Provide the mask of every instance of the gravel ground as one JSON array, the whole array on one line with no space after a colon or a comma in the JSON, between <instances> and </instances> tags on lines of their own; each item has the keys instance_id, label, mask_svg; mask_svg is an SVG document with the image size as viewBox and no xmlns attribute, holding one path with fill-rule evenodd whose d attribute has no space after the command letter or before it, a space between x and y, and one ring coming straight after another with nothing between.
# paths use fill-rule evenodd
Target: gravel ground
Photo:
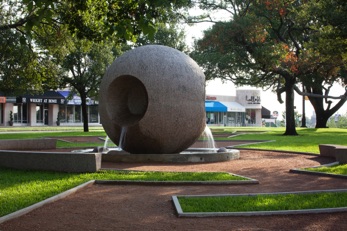
<instances>
[{"instance_id":1,"label":"gravel ground","mask_svg":"<svg viewBox=\"0 0 347 231\"><path fill-rule=\"evenodd\" d=\"M325 189L338 189L347 188L347 183L345 179L290 173L291 168L314 166L332 162L332 159L316 156L293 154L282 152L257 151L241 150L240 159L226 162L198 164L181 164L103 163L103 168L110 168L134 170L175 171L225 171L257 179L261 183L256 185L128 185L91 185L66 198L44 206L16 219L0 224L0 231L47 230L139 230L315 230L347 230L347 212L319 214L234 217L186 218L178 218L171 199L171 195L191 195L214 194L275 192L299 191Z\"/></svg>"}]
</instances>

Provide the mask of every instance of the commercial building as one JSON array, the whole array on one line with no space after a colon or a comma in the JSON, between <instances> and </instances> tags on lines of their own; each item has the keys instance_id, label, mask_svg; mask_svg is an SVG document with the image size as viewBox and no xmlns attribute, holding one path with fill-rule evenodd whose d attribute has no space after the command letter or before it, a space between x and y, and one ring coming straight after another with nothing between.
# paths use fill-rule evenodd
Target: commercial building
<instances>
[{"instance_id":1,"label":"commercial building","mask_svg":"<svg viewBox=\"0 0 347 231\"><path fill-rule=\"evenodd\" d=\"M261 95L261 91L252 89L248 90L242 89L237 89L236 92L236 96L215 95L207 94L205 104L206 112L206 117L207 124L217 126L262 126L262 116Z\"/></svg>"},{"instance_id":2,"label":"commercial building","mask_svg":"<svg viewBox=\"0 0 347 231\"><path fill-rule=\"evenodd\" d=\"M7 126L11 123L16 126L42 126L46 125L51 126L57 125L58 119L61 125L82 125L82 115L81 100L79 96L75 95L70 95L70 91L48 91L41 95L26 95L14 97L0 97L0 125ZM97 105L99 103L87 98L87 104L89 123L92 124L99 124L99 119Z\"/></svg>"},{"instance_id":3,"label":"commercial building","mask_svg":"<svg viewBox=\"0 0 347 231\"><path fill-rule=\"evenodd\" d=\"M74 125L82 125L82 110L80 97L76 95L72 95L70 91L48 91L41 95L26 95L14 97L10 97L0 96L0 126L8 126L12 120L14 126L56 126L58 119L61 126ZM206 113L206 120L207 124L215 126L262 126L262 118L261 91L252 89L250 90L238 89L235 96L215 95L207 94L205 103ZM87 105L89 125L99 125L100 121L98 113L98 102L91 99L87 99Z\"/></svg>"}]
</instances>

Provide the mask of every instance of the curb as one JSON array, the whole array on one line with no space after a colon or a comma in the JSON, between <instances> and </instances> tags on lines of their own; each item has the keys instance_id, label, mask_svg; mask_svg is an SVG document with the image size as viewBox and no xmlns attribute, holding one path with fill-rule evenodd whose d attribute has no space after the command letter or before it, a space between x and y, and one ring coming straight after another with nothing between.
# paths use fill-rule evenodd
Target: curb
<instances>
[{"instance_id":1,"label":"curb","mask_svg":"<svg viewBox=\"0 0 347 231\"><path fill-rule=\"evenodd\" d=\"M292 173L305 174L319 176L323 176L337 178L347 179L347 175L342 175L329 173L319 172L312 171L308 170L298 169L291 169L288 171ZM333 163L322 165L311 167L310 168L328 167L330 166L339 164L339 162L333 162Z\"/></svg>"},{"instance_id":2,"label":"curb","mask_svg":"<svg viewBox=\"0 0 347 231\"><path fill-rule=\"evenodd\" d=\"M159 185L163 186L167 185L171 186L172 185L234 185L255 184L259 184L259 181L254 179L242 176L243 177L249 180L240 181L219 181L221 182L213 181L195 181L197 182L189 181L184 181L180 182L174 181L165 181L167 182L159 181L158 182L152 181L131 181L123 180L125 181L119 180L92 180L77 186L61 193L29 206L4 216L0 217L0 224L13 219L17 218L45 205L56 201L62 199L66 198L66 197L75 193L79 190L94 184L98 184L121 185ZM236 176L240 175L232 174Z\"/></svg>"},{"instance_id":3,"label":"curb","mask_svg":"<svg viewBox=\"0 0 347 231\"><path fill-rule=\"evenodd\" d=\"M39 202L25 208L19 210L15 212L9 214L2 217L0 217L0 224L9 220L17 218L30 212L36 209L45 205L56 201L64 198L76 192L81 189L91 185L95 183L95 181L93 180L87 182L70 189L61 193L51 197Z\"/></svg>"},{"instance_id":4,"label":"curb","mask_svg":"<svg viewBox=\"0 0 347 231\"><path fill-rule=\"evenodd\" d=\"M303 214L326 213L345 212L347 211L347 207L327 208L310 209L294 210L287 210L265 211L257 211L235 212L183 212L182 208L179 202L178 197L209 197L232 196L246 196L269 195L274 195L297 194L321 193L334 192L347 192L347 189L334 189L332 190L323 190L301 191L291 192L269 193L262 193L240 194L217 194L195 195L176 195L172 196L172 200L177 213L178 217L214 217L237 216L255 216L278 215L286 215Z\"/></svg>"},{"instance_id":5,"label":"curb","mask_svg":"<svg viewBox=\"0 0 347 231\"><path fill-rule=\"evenodd\" d=\"M129 181L109 180L97 180L96 179L95 184L116 185L150 185L165 186L186 185L240 185L255 184L259 184L259 180L249 179L251 180L237 181L219 181L221 182L215 181L179 181L181 182L173 181L157 181L159 182L153 181Z\"/></svg>"},{"instance_id":6,"label":"curb","mask_svg":"<svg viewBox=\"0 0 347 231\"><path fill-rule=\"evenodd\" d=\"M105 184L114 185L118 184L122 185L126 184L131 185L157 185L161 186L172 185L236 185L255 184L259 184L259 181L253 178L248 177L232 173L228 173L229 175L241 177L247 179L245 180L234 180L212 181L144 181L122 180L95 180L95 184ZM120 170L123 171L129 171L142 172L141 170ZM104 170L106 169L108 168L104 168Z\"/></svg>"},{"instance_id":7,"label":"curb","mask_svg":"<svg viewBox=\"0 0 347 231\"><path fill-rule=\"evenodd\" d=\"M305 155L314 156L318 157L321 156L317 153L300 152L293 151L279 150L263 149L250 148L246 148L238 147L229 146L225 148L230 148L239 150L243 150L260 151L276 152L292 154Z\"/></svg>"}]
</instances>

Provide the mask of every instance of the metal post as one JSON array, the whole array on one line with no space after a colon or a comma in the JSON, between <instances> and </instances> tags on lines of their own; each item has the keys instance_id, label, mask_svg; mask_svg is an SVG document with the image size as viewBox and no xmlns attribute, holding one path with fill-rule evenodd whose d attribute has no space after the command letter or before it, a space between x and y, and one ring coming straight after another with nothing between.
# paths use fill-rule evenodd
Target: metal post
<instances>
[{"instance_id":1,"label":"metal post","mask_svg":"<svg viewBox=\"0 0 347 231\"><path fill-rule=\"evenodd\" d=\"M302 98L302 123L301 127L307 127L306 124L305 108L305 95L303 95ZM305 92L304 85L302 85L302 90L303 94Z\"/></svg>"}]
</instances>

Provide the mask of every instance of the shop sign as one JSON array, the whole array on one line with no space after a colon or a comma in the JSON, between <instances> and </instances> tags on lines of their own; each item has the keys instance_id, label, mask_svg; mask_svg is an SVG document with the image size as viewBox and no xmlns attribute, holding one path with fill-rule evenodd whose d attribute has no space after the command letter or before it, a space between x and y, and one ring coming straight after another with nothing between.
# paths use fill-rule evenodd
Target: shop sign
<instances>
[{"instance_id":1,"label":"shop sign","mask_svg":"<svg viewBox=\"0 0 347 231\"><path fill-rule=\"evenodd\" d=\"M16 99L16 103L23 104L21 103L26 103L27 102L27 98L25 97L19 96L21 97L17 97Z\"/></svg>"},{"instance_id":2,"label":"shop sign","mask_svg":"<svg viewBox=\"0 0 347 231\"><path fill-rule=\"evenodd\" d=\"M6 103L6 97L0 97L0 103Z\"/></svg>"},{"instance_id":3,"label":"shop sign","mask_svg":"<svg viewBox=\"0 0 347 231\"><path fill-rule=\"evenodd\" d=\"M30 103L45 104L61 104L61 99L49 99L45 98L47 99L37 98L30 98L29 101Z\"/></svg>"},{"instance_id":4,"label":"shop sign","mask_svg":"<svg viewBox=\"0 0 347 231\"><path fill-rule=\"evenodd\" d=\"M217 100L217 97L213 96L206 96L206 100Z\"/></svg>"},{"instance_id":5,"label":"shop sign","mask_svg":"<svg viewBox=\"0 0 347 231\"><path fill-rule=\"evenodd\" d=\"M246 94L246 100L248 104L259 104L261 103L260 96L254 96L248 97Z\"/></svg>"}]
</instances>

